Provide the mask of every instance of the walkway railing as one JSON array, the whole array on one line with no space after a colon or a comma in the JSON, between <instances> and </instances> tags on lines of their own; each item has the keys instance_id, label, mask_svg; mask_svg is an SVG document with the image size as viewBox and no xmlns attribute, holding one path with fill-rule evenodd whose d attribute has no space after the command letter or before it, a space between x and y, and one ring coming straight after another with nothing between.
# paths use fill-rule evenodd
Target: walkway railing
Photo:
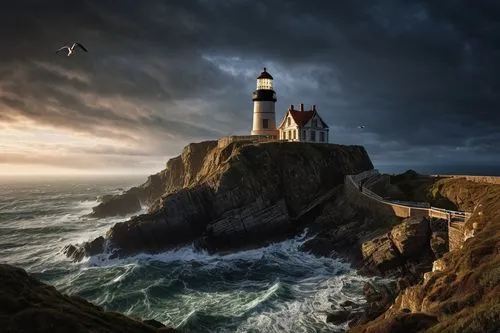
<instances>
[{"instance_id":1,"label":"walkway railing","mask_svg":"<svg viewBox=\"0 0 500 333\"><path fill-rule=\"evenodd\" d=\"M438 215L440 216L445 215L449 223L453 220L462 220L466 221L473 214L468 212L450 210L434 207L426 202L418 202L394 200L384 198L363 186L360 186L363 180L378 174L378 170L370 170L354 175L348 175L347 178L360 193L370 198L392 206L401 206L409 209L413 208L426 209L429 216Z\"/></svg>"}]
</instances>

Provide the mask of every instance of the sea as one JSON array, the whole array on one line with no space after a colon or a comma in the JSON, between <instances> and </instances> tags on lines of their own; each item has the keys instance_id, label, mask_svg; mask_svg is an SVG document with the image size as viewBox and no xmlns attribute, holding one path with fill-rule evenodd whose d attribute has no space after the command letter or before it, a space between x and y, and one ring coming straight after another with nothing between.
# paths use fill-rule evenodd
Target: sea
<instances>
[{"instance_id":1,"label":"sea","mask_svg":"<svg viewBox=\"0 0 500 333\"><path fill-rule=\"evenodd\" d=\"M153 319L186 332L344 332L347 325L326 324L327 313L337 309L344 300L363 305L362 289L368 278L360 276L341 258L318 257L300 250L300 246L310 237L306 230L295 238L260 248L224 255L215 255L197 251L191 245L175 250L152 255L142 254L122 259L111 259L104 253L77 263L72 262L61 252L65 245L84 242L105 234L109 227L130 217L96 219L87 217L102 195L119 193L145 181L145 177L105 176L15 177L3 176L0 180L0 262L22 267L42 281L54 286L63 293L80 296L107 309L146 319Z\"/></svg>"}]
</instances>

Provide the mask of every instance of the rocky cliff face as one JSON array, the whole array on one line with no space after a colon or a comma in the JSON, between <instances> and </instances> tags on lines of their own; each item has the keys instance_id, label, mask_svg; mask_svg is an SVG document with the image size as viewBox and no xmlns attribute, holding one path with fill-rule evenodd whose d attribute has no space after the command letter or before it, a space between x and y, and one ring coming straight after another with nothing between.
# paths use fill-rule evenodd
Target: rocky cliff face
<instances>
[{"instance_id":1,"label":"rocky cliff face","mask_svg":"<svg viewBox=\"0 0 500 333\"><path fill-rule=\"evenodd\" d=\"M60 293L53 287L40 282L21 269L8 265L0 264L0 317L0 331L13 333L32 332L70 332L74 333L95 332L105 332L109 333L116 332L138 333L169 332L173 333L177 331L162 324L153 320L142 321L130 318L115 312L104 311L101 307L92 304L77 296L67 296Z\"/></svg>"},{"instance_id":2,"label":"rocky cliff face","mask_svg":"<svg viewBox=\"0 0 500 333\"><path fill-rule=\"evenodd\" d=\"M165 196L183 188L192 186L201 181L209 175L220 161L211 160L215 157L212 153L217 146L217 141L207 141L199 143L192 143L185 147L182 154L168 161L165 169L153 175L149 176L146 182L140 186L131 188L122 195L106 196L98 206L94 207L91 216L98 217L125 215L139 211L141 206L152 206L161 196Z\"/></svg>"},{"instance_id":3,"label":"rocky cliff face","mask_svg":"<svg viewBox=\"0 0 500 333\"><path fill-rule=\"evenodd\" d=\"M496 185L475 183L464 179L450 179L435 179L421 195L425 195L439 202L449 202L460 209L474 211L473 215L464 226L460 244L454 250L445 253L435 251L434 238L444 231L430 223L431 246L436 258L431 269L427 268L426 273L418 271L417 280L397 287L398 295L392 304L386 306L387 310L378 314L377 318L353 328L351 332L384 332L388 330L410 332L500 332L500 307L498 301L500 297L500 206L500 186ZM389 251L383 251L382 246L372 247L373 252L382 251L376 258L381 262L386 261ZM426 257L416 256L417 262L428 264ZM409 234L418 242L420 232L415 231ZM409 230L407 226L399 230L405 233ZM389 240L378 240L386 245ZM405 248L414 253L411 246ZM393 228L391 235L395 236Z\"/></svg>"},{"instance_id":4,"label":"rocky cliff face","mask_svg":"<svg viewBox=\"0 0 500 333\"><path fill-rule=\"evenodd\" d=\"M104 239L98 239L82 246L68 246L67 253L76 259L102 251L103 244L111 244L118 256L128 255L140 252L157 252L195 240L198 246L215 251L220 251L258 244L275 237L283 237L314 215L334 193L335 188L343 184L344 176L372 169L373 165L363 147L325 144L279 143L275 142L256 144L237 142L219 148L214 140L187 146L181 155L169 161L166 169L149 179L147 183L101 204L94 211L95 217L116 214L121 200L128 205L132 195L141 203L152 203L148 213L117 224L111 228Z\"/></svg>"}]
</instances>

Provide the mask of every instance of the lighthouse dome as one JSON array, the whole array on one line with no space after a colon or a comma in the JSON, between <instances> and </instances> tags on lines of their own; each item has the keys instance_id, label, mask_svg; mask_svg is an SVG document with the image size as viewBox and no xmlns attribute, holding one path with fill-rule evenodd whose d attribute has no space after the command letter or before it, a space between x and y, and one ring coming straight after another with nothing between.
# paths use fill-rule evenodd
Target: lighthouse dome
<instances>
[{"instance_id":1,"label":"lighthouse dome","mask_svg":"<svg viewBox=\"0 0 500 333\"><path fill-rule=\"evenodd\" d=\"M267 71L265 67L264 68L263 70L257 78L258 79L268 79L273 80L273 78Z\"/></svg>"}]
</instances>

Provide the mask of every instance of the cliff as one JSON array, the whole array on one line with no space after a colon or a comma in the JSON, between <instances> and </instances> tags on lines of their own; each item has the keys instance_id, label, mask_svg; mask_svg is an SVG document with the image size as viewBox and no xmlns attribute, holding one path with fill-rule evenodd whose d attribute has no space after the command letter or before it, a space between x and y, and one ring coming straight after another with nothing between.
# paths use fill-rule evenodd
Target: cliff
<instances>
[{"instance_id":1,"label":"cliff","mask_svg":"<svg viewBox=\"0 0 500 333\"><path fill-rule=\"evenodd\" d=\"M452 221L449 230L447 220L418 216L405 219L395 217L396 212L388 205L361 194L358 187L347 181L341 192L325 206L311 226L317 230L317 237L304 244L304 249L320 255L340 254L349 258L362 274L390 277L393 281L380 284L366 283L364 290L367 301L366 306L358 307L348 304L328 316L328 320L338 324L349 323L351 333L400 332L500 332L499 284L500 242L500 185L468 181L464 178L446 178L430 177L409 171L397 176L382 175L370 176L363 185L383 196L405 201L426 201L433 206L471 212L472 216L465 222Z\"/></svg>"},{"instance_id":2,"label":"cliff","mask_svg":"<svg viewBox=\"0 0 500 333\"><path fill-rule=\"evenodd\" d=\"M176 330L166 327L160 323L153 320L139 321L115 312L104 311L101 307L92 304L77 296L67 296L60 293L53 287L40 282L23 270L9 265L0 264L0 300L0 327L2 332L18 333L25 332L70 332L74 333L99 332L141 333L166 332L176 332Z\"/></svg>"},{"instance_id":3,"label":"cliff","mask_svg":"<svg viewBox=\"0 0 500 333\"><path fill-rule=\"evenodd\" d=\"M491 184L469 181L464 178L440 178L407 175L393 179L392 185L399 184L409 197L425 197L434 205L438 203L447 203L457 209L474 212L470 218L456 233L456 246L450 246L450 252L436 252L433 246L433 233L439 220L430 220L426 223L423 218L404 222L393 227L388 233L366 240L360 244L362 265L365 268L378 268L377 274L388 274L399 279L393 288L396 292L386 298L382 304L370 308L351 330L351 333L390 332L500 332L500 307L498 301L500 297L500 186ZM377 303L369 301L370 306ZM414 187L407 187L410 182Z\"/></svg>"},{"instance_id":4,"label":"cliff","mask_svg":"<svg viewBox=\"0 0 500 333\"><path fill-rule=\"evenodd\" d=\"M181 155L168 161L166 169L148 179L147 183L104 202L94 209L94 216L112 215L122 211L122 205L130 206L131 198L143 203L150 203L149 213L134 217L128 221L115 224L105 236L80 246L69 245L66 249L66 253L77 260L102 251L105 244L110 244L118 257L143 252L157 252L194 241L200 247L214 251L218 251L258 245L277 237L285 237L310 220L343 183L345 175L372 169L373 165L363 147L326 144L281 143L277 142L259 143L234 142L220 148L214 140L188 145Z\"/></svg>"},{"instance_id":5,"label":"cliff","mask_svg":"<svg viewBox=\"0 0 500 333\"><path fill-rule=\"evenodd\" d=\"M165 169L153 175L149 176L147 180L144 184L127 190L124 194L111 196L105 196L100 204L94 208L90 216L97 217L102 217L124 215L140 211L141 206L150 206L161 197L170 194L183 188L190 187L202 182L213 170L218 162L209 160L214 157L212 153L217 146L217 141L206 141L199 143L192 143L185 147L182 154L168 161Z\"/></svg>"}]
</instances>

